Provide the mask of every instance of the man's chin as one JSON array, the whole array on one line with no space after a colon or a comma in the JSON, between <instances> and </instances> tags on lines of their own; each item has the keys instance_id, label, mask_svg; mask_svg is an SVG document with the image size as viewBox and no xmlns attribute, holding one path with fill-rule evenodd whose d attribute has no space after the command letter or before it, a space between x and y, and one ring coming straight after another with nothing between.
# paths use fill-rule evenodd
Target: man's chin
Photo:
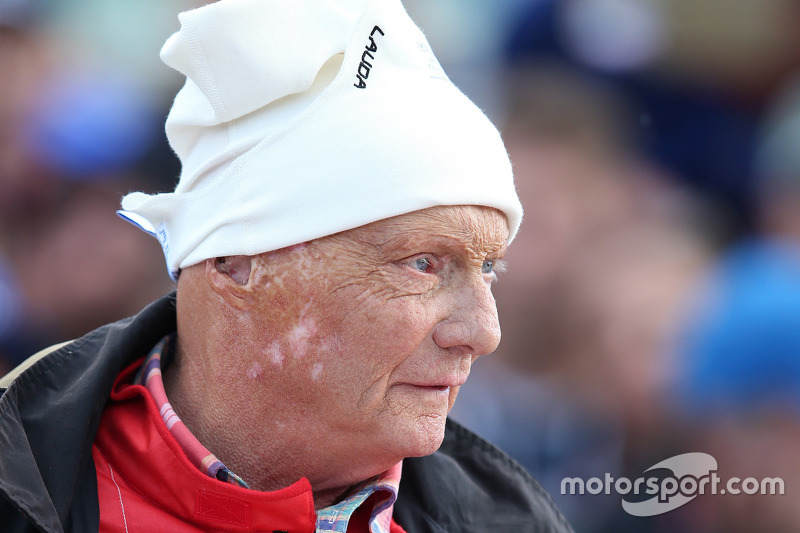
<instances>
[{"instance_id":1,"label":"man's chin","mask_svg":"<svg viewBox=\"0 0 800 533\"><path fill-rule=\"evenodd\" d=\"M449 405L449 391L420 390L420 387L397 387L401 401L395 401L391 407L391 416L382 418L380 422L381 440L386 443L385 449L390 449L403 457L418 457L432 454L440 447L444 437L445 427Z\"/></svg>"},{"instance_id":2,"label":"man's chin","mask_svg":"<svg viewBox=\"0 0 800 533\"><path fill-rule=\"evenodd\" d=\"M406 451L404 457L419 457L429 455L438 450L441 445L444 438L446 416L442 415L426 415L418 418L415 424L411 427L404 444Z\"/></svg>"}]
</instances>

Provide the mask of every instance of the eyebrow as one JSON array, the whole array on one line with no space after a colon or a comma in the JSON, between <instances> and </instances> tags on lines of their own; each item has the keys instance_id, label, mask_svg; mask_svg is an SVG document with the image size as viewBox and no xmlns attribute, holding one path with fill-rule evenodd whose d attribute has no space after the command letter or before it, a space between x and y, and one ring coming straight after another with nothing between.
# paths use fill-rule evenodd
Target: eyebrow
<instances>
[{"instance_id":1,"label":"eyebrow","mask_svg":"<svg viewBox=\"0 0 800 533\"><path fill-rule=\"evenodd\" d=\"M419 248L422 242L449 247L455 247L463 245L463 240L457 237L448 235L434 235L423 230L409 230L395 233L386 238L380 245L382 250L410 249Z\"/></svg>"},{"instance_id":2,"label":"eyebrow","mask_svg":"<svg viewBox=\"0 0 800 533\"><path fill-rule=\"evenodd\" d=\"M413 250L425 251L424 248L435 247L443 248L457 252L462 252L466 247L470 249L477 248L481 249L490 255L497 255L503 252L507 244L505 240L486 244L487 239L470 235L454 235L432 234L421 229L419 230L410 230L394 233L381 242L377 243L379 249L386 253L401 250L415 251Z\"/></svg>"}]
</instances>

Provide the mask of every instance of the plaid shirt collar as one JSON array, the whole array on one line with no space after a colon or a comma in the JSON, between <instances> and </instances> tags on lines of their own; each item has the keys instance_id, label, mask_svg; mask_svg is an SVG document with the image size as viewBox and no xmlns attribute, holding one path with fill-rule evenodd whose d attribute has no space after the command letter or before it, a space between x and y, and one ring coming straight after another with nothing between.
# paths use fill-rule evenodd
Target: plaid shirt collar
<instances>
[{"instance_id":1,"label":"plaid shirt collar","mask_svg":"<svg viewBox=\"0 0 800 533\"><path fill-rule=\"evenodd\" d=\"M162 377L162 363L165 368L171 361L174 348L175 334L173 333L160 340L146 358L134 380L134 384L143 385L155 401L164 422L189 459L199 470L216 479L243 487L250 488L243 479L231 471L198 441L176 414L167 399ZM394 503L397 497L402 467L402 460L382 474L358 484L345 499L336 504L317 512L316 533L343 533L347 531L348 523L354 512L374 494L369 524L370 533L389 533Z\"/></svg>"}]
</instances>

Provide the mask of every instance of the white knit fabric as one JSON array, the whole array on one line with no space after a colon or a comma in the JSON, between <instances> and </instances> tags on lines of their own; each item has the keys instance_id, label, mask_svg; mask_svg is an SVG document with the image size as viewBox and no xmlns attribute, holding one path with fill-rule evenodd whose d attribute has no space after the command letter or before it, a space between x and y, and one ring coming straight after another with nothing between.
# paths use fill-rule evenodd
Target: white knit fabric
<instances>
[{"instance_id":1,"label":"white knit fabric","mask_svg":"<svg viewBox=\"0 0 800 533\"><path fill-rule=\"evenodd\" d=\"M175 192L152 195L136 192L123 197L121 215L160 239L171 276L176 277L179 269L213 257L271 251L383 219L438 205L484 205L505 212L513 239L523 214L514 187L510 163L498 132L482 112L448 80L425 40L398 0L223 0L180 14L181 29L167 40L160 55L165 63L188 76L185 85L177 95L166 123L167 135L183 166Z\"/></svg>"}]
</instances>

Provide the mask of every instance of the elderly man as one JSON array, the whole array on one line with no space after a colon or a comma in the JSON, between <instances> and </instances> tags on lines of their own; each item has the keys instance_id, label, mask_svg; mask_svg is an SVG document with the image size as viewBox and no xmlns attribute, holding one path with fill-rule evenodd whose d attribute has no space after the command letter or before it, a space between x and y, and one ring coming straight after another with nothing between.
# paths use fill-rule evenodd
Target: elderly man
<instances>
[{"instance_id":1,"label":"elderly man","mask_svg":"<svg viewBox=\"0 0 800 533\"><path fill-rule=\"evenodd\" d=\"M497 266L522 216L503 143L485 116L451 84L398 0L287 2L264 0L224 0L181 15L181 29L163 46L163 61L188 76L167 120L168 138L184 164L174 193L128 195L119 214L159 238L178 291L127 319L40 354L1 382L0 418L0 523L9 531L259 531L316 532L567 531L571 530L535 481L498 450L446 418L475 358L496 349L500 333L491 287Z\"/></svg>"}]
</instances>

